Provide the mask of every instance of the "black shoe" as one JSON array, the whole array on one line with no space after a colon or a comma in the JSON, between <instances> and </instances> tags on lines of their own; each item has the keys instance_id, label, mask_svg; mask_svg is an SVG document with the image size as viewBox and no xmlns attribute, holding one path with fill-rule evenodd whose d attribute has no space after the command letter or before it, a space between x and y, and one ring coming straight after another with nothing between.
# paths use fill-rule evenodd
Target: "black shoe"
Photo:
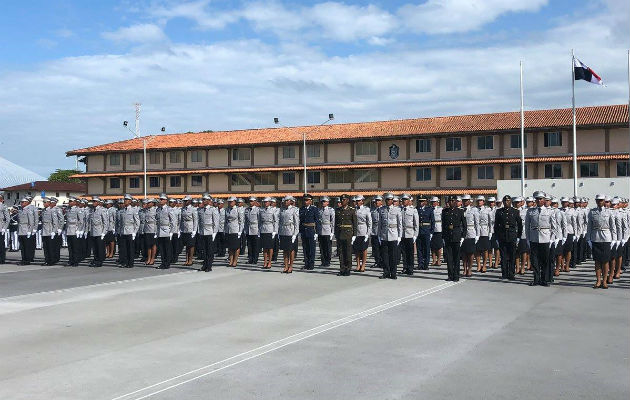
<instances>
[{"instance_id":1,"label":"black shoe","mask_svg":"<svg viewBox=\"0 0 630 400\"><path fill-rule=\"evenodd\" d=\"M390 276L384 274L380 276L379 275L379 279L388 279L389 277Z\"/></svg>"},{"instance_id":2,"label":"black shoe","mask_svg":"<svg viewBox=\"0 0 630 400\"><path fill-rule=\"evenodd\" d=\"M533 281L529 283L528 286L535 286L538 284L534 281Z\"/></svg>"},{"instance_id":3,"label":"black shoe","mask_svg":"<svg viewBox=\"0 0 630 400\"><path fill-rule=\"evenodd\" d=\"M398 278L396 277L398 276L394 275L390 277L390 279L395 280Z\"/></svg>"},{"instance_id":4,"label":"black shoe","mask_svg":"<svg viewBox=\"0 0 630 400\"><path fill-rule=\"evenodd\" d=\"M448 278L447 277L446 281L451 281L454 279Z\"/></svg>"},{"instance_id":5,"label":"black shoe","mask_svg":"<svg viewBox=\"0 0 630 400\"><path fill-rule=\"evenodd\" d=\"M543 282L545 283L541 283L540 286L548 287L551 285L547 282Z\"/></svg>"},{"instance_id":6,"label":"black shoe","mask_svg":"<svg viewBox=\"0 0 630 400\"><path fill-rule=\"evenodd\" d=\"M345 274L346 273L339 271L341 272L339 272L335 275L340 276L344 276Z\"/></svg>"},{"instance_id":7,"label":"black shoe","mask_svg":"<svg viewBox=\"0 0 630 400\"><path fill-rule=\"evenodd\" d=\"M209 272L212 271L212 267L209 267L205 269L205 272Z\"/></svg>"}]
</instances>

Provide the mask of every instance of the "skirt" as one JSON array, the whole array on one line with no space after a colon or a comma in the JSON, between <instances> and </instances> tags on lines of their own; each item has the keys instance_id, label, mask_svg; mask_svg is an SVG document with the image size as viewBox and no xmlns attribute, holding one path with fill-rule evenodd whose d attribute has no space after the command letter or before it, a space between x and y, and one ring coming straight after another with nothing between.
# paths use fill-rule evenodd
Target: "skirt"
<instances>
[{"instance_id":1,"label":"skirt","mask_svg":"<svg viewBox=\"0 0 630 400\"><path fill-rule=\"evenodd\" d=\"M180 233L182 234L180 236L182 245L188 247L186 248L194 247L196 242L196 239L192 237L192 233L188 232L184 233Z\"/></svg>"},{"instance_id":2,"label":"skirt","mask_svg":"<svg viewBox=\"0 0 630 400\"><path fill-rule=\"evenodd\" d=\"M369 242L369 240L366 241L366 237L364 236L357 236L355 239L354 243L352 245L352 250L354 254L362 253L363 251L367 250Z\"/></svg>"},{"instance_id":3,"label":"skirt","mask_svg":"<svg viewBox=\"0 0 630 400\"><path fill-rule=\"evenodd\" d=\"M612 260L616 258L621 256L620 246L616 246L612 247L611 245L611 253L610 260Z\"/></svg>"},{"instance_id":4,"label":"skirt","mask_svg":"<svg viewBox=\"0 0 630 400\"><path fill-rule=\"evenodd\" d=\"M527 253L529 253L530 249L526 239L522 239L522 237L519 241L518 246L518 253L519 255Z\"/></svg>"},{"instance_id":5,"label":"skirt","mask_svg":"<svg viewBox=\"0 0 630 400\"><path fill-rule=\"evenodd\" d=\"M241 245L241 241L237 233L233 233L225 235L226 244L226 248L230 250L235 250L240 249Z\"/></svg>"},{"instance_id":6,"label":"skirt","mask_svg":"<svg viewBox=\"0 0 630 400\"><path fill-rule=\"evenodd\" d=\"M597 262L604 263L609 261L611 257L611 243L607 242L592 242L592 254L593 260Z\"/></svg>"},{"instance_id":7,"label":"skirt","mask_svg":"<svg viewBox=\"0 0 630 400\"><path fill-rule=\"evenodd\" d=\"M494 232L491 236L490 241L491 249L494 250L499 250L498 240L495 233Z\"/></svg>"},{"instance_id":8,"label":"skirt","mask_svg":"<svg viewBox=\"0 0 630 400\"><path fill-rule=\"evenodd\" d=\"M476 248L475 243L475 239L473 238L466 238L468 239L464 239L464 241L462 244L461 248L461 252L464 254L471 254L475 253Z\"/></svg>"},{"instance_id":9,"label":"skirt","mask_svg":"<svg viewBox=\"0 0 630 400\"><path fill-rule=\"evenodd\" d=\"M480 237L476 244L476 251L478 252L482 252L487 251L491 249L491 246L490 241L488 236L480 236Z\"/></svg>"},{"instance_id":10,"label":"skirt","mask_svg":"<svg viewBox=\"0 0 630 400\"><path fill-rule=\"evenodd\" d=\"M563 249L563 255L565 255L572 251L573 247L573 241L574 235L572 234L568 234L566 241L564 244Z\"/></svg>"},{"instance_id":11,"label":"skirt","mask_svg":"<svg viewBox=\"0 0 630 400\"><path fill-rule=\"evenodd\" d=\"M430 242L430 247L432 251L436 251L443 248L444 242L443 244L442 232L434 232Z\"/></svg>"},{"instance_id":12,"label":"skirt","mask_svg":"<svg viewBox=\"0 0 630 400\"><path fill-rule=\"evenodd\" d=\"M156 245L157 240L155 237L155 233L145 233L144 235L145 241L145 245L148 249L149 248L153 246Z\"/></svg>"},{"instance_id":13,"label":"skirt","mask_svg":"<svg viewBox=\"0 0 630 400\"><path fill-rule=\"evenodd\" d=\"M104 239L104 243L108 244L115 241L114 235L112 231L108 231L105 235Z\"/></svg>"},{"instance_id":14,"label":"skirt","mask_svg":"<svg viewBox=\"0 0 630 400\"><path fill-rule=\"evenodd\" d=\"M281 235L280 238L279 249L287 251L293 251L297 250L297 244L298 242L297 237L294 243L292 241L292 236L287 236Z\"/></svg>"},{"instance_id":15,"label":"skirt","mask_svg":"<svg viewBox=\"0 0 630 400\"><path fill-rule=\"evenodd\" d=\"M274 240L271 233L261 233L260 238L261 236L261 245L264 250L274 249Z\"/></svg>"}]
</instances>

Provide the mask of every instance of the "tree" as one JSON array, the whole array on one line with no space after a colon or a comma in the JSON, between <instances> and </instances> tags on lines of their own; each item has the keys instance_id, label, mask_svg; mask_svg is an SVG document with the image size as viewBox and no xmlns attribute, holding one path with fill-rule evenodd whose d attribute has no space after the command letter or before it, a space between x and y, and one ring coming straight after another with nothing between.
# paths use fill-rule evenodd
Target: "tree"
<instances>
[{"instance_id":1,"label":"tree","mask_svg":"<svg viewBox=\"0 0 630 400\"><path fill-rule=\"evenodd\" d=\"M71 175L82 173L78 170L70 169L55 169L57 170L49 175L48 181L62 182L77 183L82 183L82 180L77 178L70 178Z\"/></svg>"}]
</instances>

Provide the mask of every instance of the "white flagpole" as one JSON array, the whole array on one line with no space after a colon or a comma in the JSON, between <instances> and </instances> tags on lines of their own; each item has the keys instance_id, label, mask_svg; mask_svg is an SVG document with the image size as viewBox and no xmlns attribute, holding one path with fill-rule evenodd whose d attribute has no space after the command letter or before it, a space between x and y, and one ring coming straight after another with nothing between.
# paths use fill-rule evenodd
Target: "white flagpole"
<instances>
[{"instance_id":1,"label":"white flagpole","mask_svg":"<svg viewBox=\"0 0 630 400\"><path fill-rule=\"evenodd\" d=\"M525 173L524 148L525 144L524 121L524 107L523 84L523 63L524 62L520 61L520 100L521 132L521 167L521 196L525 197Z\"/></svg>"},{"instance_id":2,"label":"white flagpole","mask_svg":"<svg viewBox=\"0 0 630 400\"><path fill-rule=\"evenodd\" d=\"M572 109L573 129L572 133L573 143L573 176L574 196L577 196L577 154L576 131L576 120L575 97L575 81L574 52L572 48L571 75L572 73Z\"/></svg>"}]
</instances>

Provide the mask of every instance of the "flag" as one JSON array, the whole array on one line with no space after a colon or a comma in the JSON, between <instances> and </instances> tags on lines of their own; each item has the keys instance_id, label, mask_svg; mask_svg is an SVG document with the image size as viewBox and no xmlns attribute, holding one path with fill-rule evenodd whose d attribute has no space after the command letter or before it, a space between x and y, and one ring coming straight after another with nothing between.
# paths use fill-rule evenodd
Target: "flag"
<instances>
[{"instance_id":1,"label":"flag","mask_svg":"<svg viewBox=\"0 0 630 400\"><path fill-rule=\"evenodd\" d=\"M584 64L576 58L574 58L574 70L575 80L584 80L594 84L603 85L601 77L596 74L592 69Z\"/></svg>"}]
</instances>

